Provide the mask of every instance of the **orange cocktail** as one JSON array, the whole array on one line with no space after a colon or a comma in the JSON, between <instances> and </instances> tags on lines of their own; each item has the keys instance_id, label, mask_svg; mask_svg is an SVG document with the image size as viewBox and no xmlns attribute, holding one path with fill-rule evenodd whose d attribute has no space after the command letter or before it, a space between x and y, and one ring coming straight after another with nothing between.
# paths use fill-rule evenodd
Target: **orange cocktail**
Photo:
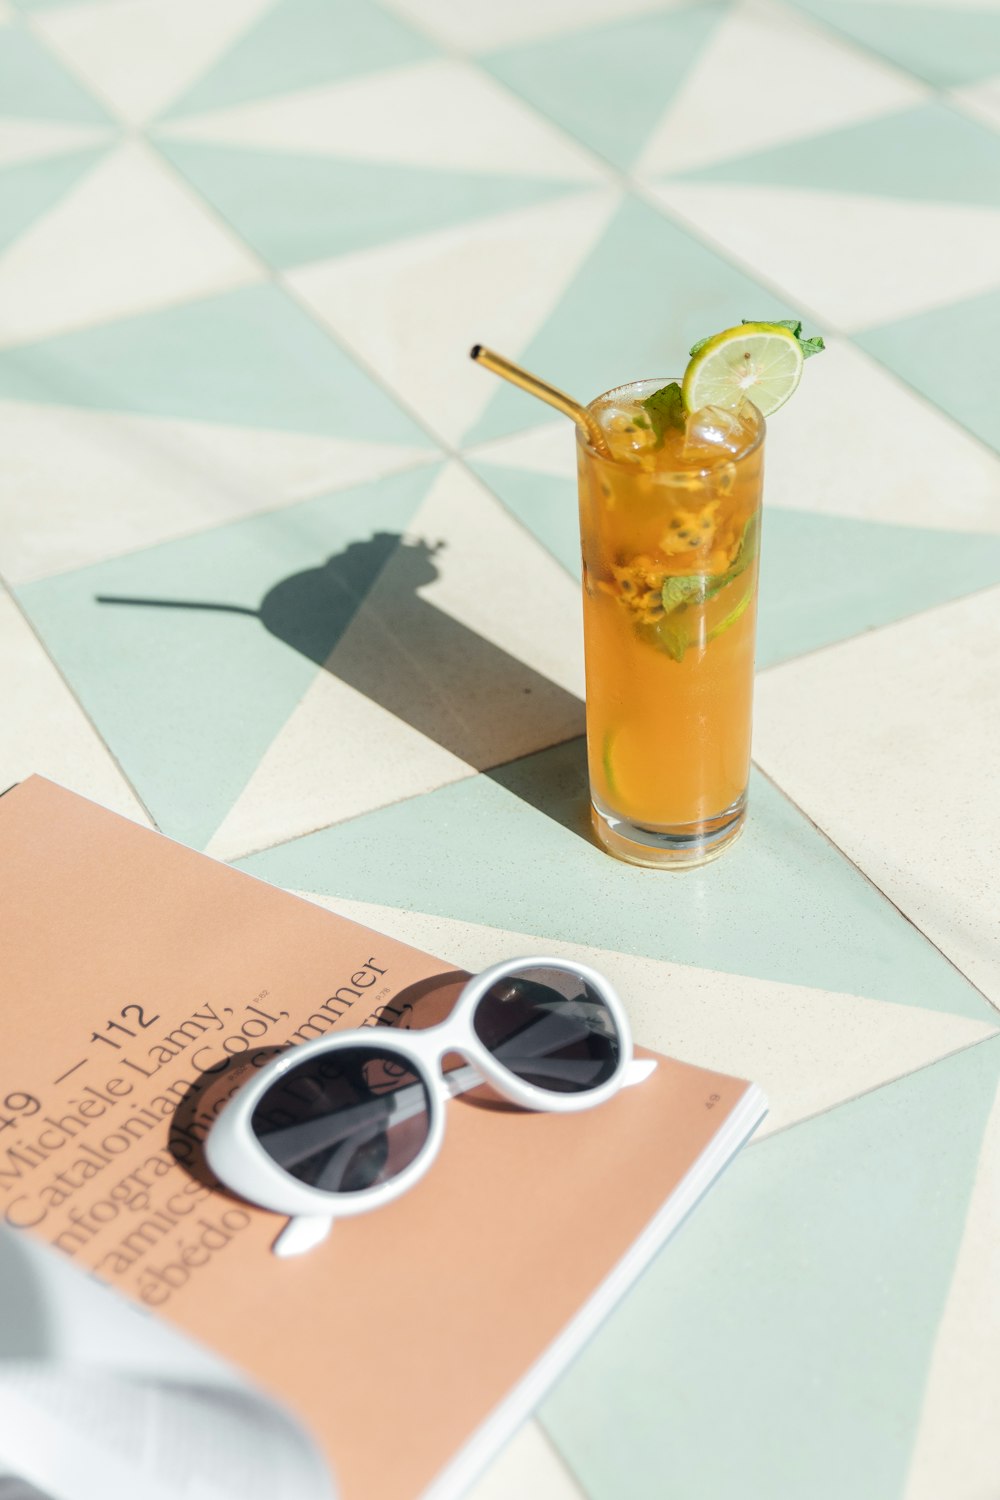
<instances>
[{"instance_id":1,"label":"orange cocktail","mask_svg":"<svg viewBox=\"0 0 1000 1500\"><path fill-rule=\"evenodd\" d=\"M587 693L587 733L594 826L609 851L632 862L657 866L697 865L715 856L741 831L749 770L764 422L748 402L736 412L707 407L667 427L650 420L640 402L665 384L654 379L619 388L591 402L611 454L603 457L581 434L578 445Z\"/></svg>"}]
</instances>

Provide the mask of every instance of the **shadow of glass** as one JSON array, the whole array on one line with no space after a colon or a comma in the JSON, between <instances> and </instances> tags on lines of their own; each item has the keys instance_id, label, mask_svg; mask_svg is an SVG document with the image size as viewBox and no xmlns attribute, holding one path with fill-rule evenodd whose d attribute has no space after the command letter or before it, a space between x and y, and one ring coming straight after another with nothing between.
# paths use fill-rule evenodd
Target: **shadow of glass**
<instances>
[{"instance_id":1,"label":"shadow of glass","mask_svg":"<svg viewBox=\"0 0 1000 1500\"><path fill-rule=\"evenodd\" d=\"M577 740L583 725L583 704L573 694L449 614L419 592L440 578L436 557L444 545L407 540L397 533L379 532L329 557L324 564L281 579L265 594L258 609L207 601L97 595L99 604L240 614L260 621L269 633L450 753L578 833L585 832L586 816L572 806L565 769L538 777L530 767L519 773L516 766L524 757L539 758L535 748L540 738L556 745ZM547 804L550 786L558 803Z\"/></svg>"},{"instance_id":2,"label":"shadow of glass","mask_svg":"<svg viewBox=\"0 0 1000 1500\"><path fill-rule=\"evenodd\" d=\"M534 754L491 769L487 773L495 783L588 842L594 842L590 820L590 799L586 739L580 736Z\"/></svg>"}]
</instances>

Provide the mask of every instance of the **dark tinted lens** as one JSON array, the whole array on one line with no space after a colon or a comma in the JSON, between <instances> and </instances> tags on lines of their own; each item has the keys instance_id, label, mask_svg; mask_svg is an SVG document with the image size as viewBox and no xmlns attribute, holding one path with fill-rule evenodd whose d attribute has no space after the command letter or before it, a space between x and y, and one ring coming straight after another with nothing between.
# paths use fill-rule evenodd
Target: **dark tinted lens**
<instances>
[{"instance_id":1,"label":"dark tinted lens","mask_svg":"<svg viewBox=\"0 0 1000 1500\"><path fill-rule=\"evenodd\" d=\"M427 1141L430 1123L429 1102L424 1084L404 1060L390 1049L360 1045L319 1053L281 1076L262 1096L251 1115L251 1126L261 1145L281 1168L311 1187L335 1193L359 1192L392 1179L414 1161Z\"/></svg>"},{"instance_id":2,"label":"dark tinted lens","mask_svg":"<svg viewBox=\"0 0 1000 1500\"><path fill-rule=\"evenodd\" d=\"M482 996L473 1015L474 1030L489 1051L522 1081L559 1094L593 1090L612 1076L621 1057L617 1027L603 998L580 977L558 969L525 968L494 983Z\"/></svg>"}]
</instances>

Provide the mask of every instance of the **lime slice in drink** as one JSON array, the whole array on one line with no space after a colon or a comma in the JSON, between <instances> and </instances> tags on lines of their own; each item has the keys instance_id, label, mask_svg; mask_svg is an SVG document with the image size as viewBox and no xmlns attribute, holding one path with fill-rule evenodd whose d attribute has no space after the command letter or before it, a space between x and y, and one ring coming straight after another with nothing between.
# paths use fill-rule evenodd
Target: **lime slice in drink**
<instances>
[{"instance_id":1,"label":"lime slice in drink","mask_svg":"<svg viewBox=\"0 0 1000 1500\"><path fill-rule=\"evenodd\" d=\"M726 330L706 341L691 359L684 375L682 387L684 406L691 413L707 406L735 409L745 397L766 417L784 404L798 386L805 358L798 340L791 331L777 324L757 322Z\"/></svg>"}]
</instances>

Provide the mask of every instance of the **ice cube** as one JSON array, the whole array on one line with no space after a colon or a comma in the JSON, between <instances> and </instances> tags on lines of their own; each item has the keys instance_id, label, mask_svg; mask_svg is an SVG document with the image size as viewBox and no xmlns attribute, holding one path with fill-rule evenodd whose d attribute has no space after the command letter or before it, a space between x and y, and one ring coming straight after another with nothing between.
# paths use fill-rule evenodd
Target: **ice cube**
<instances>
[{"instance_id":1,"label":"ice cube","mask_svg":"<svg viewBox=\"0 0 1000 1500\"><path fill-rule=\"evenodd\" d=\"M684 446L684 458L711 458L741 452L752 442L754 434L752 422L744 418L740 411L709 405L691 413L687 419Z\"/></svg>"},{"instance_id":2,"label":"ice cube","mask_svg":"<svg viewBox=\"0 0 1000 1500\"><path fill-rule=\"evenodd\" d=\"M640 405L634 402L625 402L620 404L612 403L597 407L595 413L600 424L616 457L625 458L637 457L650 450L655 440L648 417Z\"/></svg>"}]
</instances>

